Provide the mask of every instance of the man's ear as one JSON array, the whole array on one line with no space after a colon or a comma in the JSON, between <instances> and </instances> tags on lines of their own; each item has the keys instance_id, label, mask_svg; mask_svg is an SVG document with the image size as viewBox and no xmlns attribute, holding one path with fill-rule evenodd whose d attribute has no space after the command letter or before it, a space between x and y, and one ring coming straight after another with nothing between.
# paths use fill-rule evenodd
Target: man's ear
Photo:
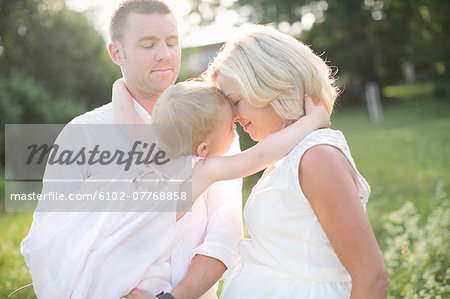
<instances>
[{"instance_id":1,"label":"man's ear","mask_svg":"<svg viewBox=\"0 0 450 299\"><path fill-rule=\"evenodd\" d=\"M110 42L108 46L108 51L110 56L114 63L120 66L122 64L122 60L124 55L123 51L120 45L116 42Z\"/></svg>"},{"instance_id":2,"label":"man's ear","mask_svg":"<svg viewBox=\"0 0 450 299\"><path fill-rule=\"evenodd\" d=\"M206 143L202 143L197 147L197 151L196 152L198 156L205 158L207 156L208 152L208 145Z\"/></svg>"}]
</instances>

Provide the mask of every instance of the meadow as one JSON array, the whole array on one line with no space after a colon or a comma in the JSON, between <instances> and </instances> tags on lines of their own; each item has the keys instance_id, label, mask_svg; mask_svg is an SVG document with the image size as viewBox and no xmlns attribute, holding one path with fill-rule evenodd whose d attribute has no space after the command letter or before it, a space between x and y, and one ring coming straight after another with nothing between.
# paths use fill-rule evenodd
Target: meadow
<instances>
[{"instance_id":1,"label":"meadow","mask_svg":"<svg viewBox=\"0 0 450 299\"><path fill-rule=\"evenodd\" d=\"M424 93L417 97L408 93L407 97L386 98L383 103L383 121L379 123L370 123L363 105L341 109L338 105L332 118L332 128L341 130L346 137L358 169L371 185L372 192L367 208L368 215L383 253L390 272L390 298L440 298L446 298L449 294L450 274L448 252L450 251L448 234L450 214L449 184L450 180L450 102L448 98L436 98L430 93ZM0 297L4 298L12 291L32 281L19 250L20 243L26 234L32 219L32 213L8 213L0 212ZM253 176L246 179L243 194L246 199L258 176ZM34 298L32 288L27 288L12 298ZM4 180L1 181L0 190L3 198ZM396 96L395 90L388 90L390 96Z\"/></svg>"}]
</instances>

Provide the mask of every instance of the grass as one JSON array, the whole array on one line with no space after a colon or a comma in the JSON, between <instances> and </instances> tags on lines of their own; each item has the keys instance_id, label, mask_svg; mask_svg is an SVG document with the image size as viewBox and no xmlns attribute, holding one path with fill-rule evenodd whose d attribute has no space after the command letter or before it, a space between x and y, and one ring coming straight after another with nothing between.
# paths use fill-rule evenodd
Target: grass
<instances>
[{"instance_id":1,"label":"grass","mask_svg":"<svg viewBox=\"0 0 450 299\"><path fill-rule=\"evenodd\" d=\"M381 124L370 123L361 111L338 111L333 119L333 127L340 130L345 134L353 156L359 170L371 185L372 191L368 206L368 214L378 238L380 238L383 215L398 208L406 201L412 201L419 210L422 216L428 215L433 208L439 205L437 194L444 192L448 201L450 174L450 118L448 113L450 106L450 101L425 98L406 102L391 101L383 104L384 120Z\"/></svg>"},{"instance_id":2,"label":"grass","mask_svg":"<svg viewBox=\"0 0 450 299\"><path fill-rule=\"evenodd\" d=\"M20 251L20 243L27 233L32 220L32 213L2 213L0 216L0 236L2 236L0 240L0 298L5 298L13 291L24 285L31 283L31 278ZM34 294L33 290L30 286L11 298L36 298Z\"/></svg>"},{"instance_id":3,"label":"grass","mask_svg":"<svg viewBox=\"0 0 450 299\"><path fill-rule=\"evenodd\" d=\"M370 123L363 108L336 109L332 121L334 129L342 130L346 137L359 171L368 181L372 188L372 192L367 209L369 218L380 243L384 237L381 228L384 216L391 211L397 210L406 201L412 201L419 210L422 216L428 215L442 200L449 201L450 163L450 119L449 115L450 103L449 99L436 99L427 94L422 97L413 97L409 100L397 100L389 99L383 103L384 120L380 124ZM31 278L19 251L20 243L30 226L32 217L31 213L0 214L0 298L4 298L12 291L30 282ZM243 194L245 200L257 179L257 175L245 179ZM32 288L28 288L14 298L33 298ZM380 244L382 249L385 244Z\"/></svg>"}]
</instances>

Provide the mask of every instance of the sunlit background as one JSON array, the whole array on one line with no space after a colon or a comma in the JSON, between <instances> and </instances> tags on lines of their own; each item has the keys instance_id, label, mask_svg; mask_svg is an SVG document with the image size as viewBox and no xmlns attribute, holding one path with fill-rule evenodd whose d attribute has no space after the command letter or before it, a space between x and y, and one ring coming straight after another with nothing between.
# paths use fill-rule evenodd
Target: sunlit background
<instances>
[{"instance_id":1,"label":"sunlit background","mask_svg":"<svg viewBox=\"0 0 450 299\"><path fill-rule=\"evenodd\" d=\"M232 35L235 30L236 26L244 24L249 22L249 16L252 11L251 7L246 6L235 9L232 8L236 0L220 0L217 4L217 1L201 1L198 5L198 12L191 12L193 8L192 2L188 0L168 0L167 2L172 9L177 19L180 23L181 42L183 47L188 47L199 46L217 43L225 41ZM98 0L68 0L67 5L74 10L86 13L86 14L97 30L108 40L108 29L110 16L123 0L116 0L106 1ZM317 17L311 12L305 10L300 19L292 24L285 22L281 22L278 27L282 31L290 34L296 36L300 34L302 30L309 30ZM323 10L327 8L327 1L319 1L319 8ZM209 22L207 24L201 24L203 19ZM218 5L214 10L210 7L214 5Z\"/></svg>"},{"instance_id":2,"label":"sunlit background","mask_svg":"<svg viewBox=\"0 0 450 299\"><path fill-rule=\"evenodd\" d=\"M182 47L187 47L198 46L222 42L227 38L234 27L237 24L246 22L245 14L240 14L230 8L234 0L221 1L221 5L213 23L206 26L200 26L201 18L199 13L190 13L193 5L187 0L170 0L165 2L167 2L173 11L179 23ZM75 10L82 12L87 13L89 19L104 37L108 40L108 29L110 17L114 11L123 0L115 0L107 1L95 0L91 1L87 0L68 0L67 5ZM206 18L212 12L207 3L203 3L207 5L199 5L200 11Z\"/></svg>"},{"instance_id":3,"label":"sunlit background","mask_svg":"<svg viewBox=\"0 0 450 299\"><path fill-rule=\"evenodd\" d=\"M306 43L333 67L341 93L332 117L332 127L344 132L359 170L371 185L372 191L367 211L390 274L389 298L450 298L450 198L450 0L245 0L167 0L179 21L182 49L182 66L179 81L198 76L206 67L224 41L233 36L238 26L247 23L267 24ZM110 59L106 49L109 18L120 0L0 0L0 118L3 124L66 123L74 117L110 101L112 83L121 76L120 70ZM19 250L19 245L30 227L32 215L28 213L4 213L4 159L0 163L0 297L5 297L12 291L32 281ZM258 175L245 178L243 193L244 204L257 179ZM239 129L242 149L254 143ZM36 298L29 287L14 298ZM5 140L2 129L0 140ZM4 145L0 153L4 157Z\"/></svg>"}]
</instances>

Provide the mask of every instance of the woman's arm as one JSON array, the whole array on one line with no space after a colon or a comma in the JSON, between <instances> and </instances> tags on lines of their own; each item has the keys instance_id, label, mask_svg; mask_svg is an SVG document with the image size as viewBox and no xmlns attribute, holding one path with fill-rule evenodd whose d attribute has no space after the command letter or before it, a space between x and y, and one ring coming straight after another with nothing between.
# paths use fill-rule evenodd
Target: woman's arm
<instances>
[{"instance_id":1,"label":"woman's arm","mask_svg":"<svg viewBox=\"0 0 450 299\"><path fill-rule=\"evenodd\" d=\"M233 179L248 176L261 170L285 156L297 144L305 137L316 129L329 126L330 122L329 115L323 106L316 106L309 97L305 97L305 101L306 115L289 126L281 130L266 137L257 144L245 151L235 155L213 157L197 163L193 170L193 198L200 196L212 183L216 181Z\"/></svg>"},{"instance_id":2,"label":"woman's arm","mask_svg":"<svg viewBox=\"0 0 450 299\"><path fill-rule=\"evenodd\" d=\"M350 298L386 298L388 285L388 275L376 240L365 212L361 203L356 183L356 174L344 155L337 149L328 145L318 145L308 150L302 158L299 168L299 180L302 190L309 201L320 223L328 237L337 255L352 277L353 284Z\"/></svg>"}]
</instances>

